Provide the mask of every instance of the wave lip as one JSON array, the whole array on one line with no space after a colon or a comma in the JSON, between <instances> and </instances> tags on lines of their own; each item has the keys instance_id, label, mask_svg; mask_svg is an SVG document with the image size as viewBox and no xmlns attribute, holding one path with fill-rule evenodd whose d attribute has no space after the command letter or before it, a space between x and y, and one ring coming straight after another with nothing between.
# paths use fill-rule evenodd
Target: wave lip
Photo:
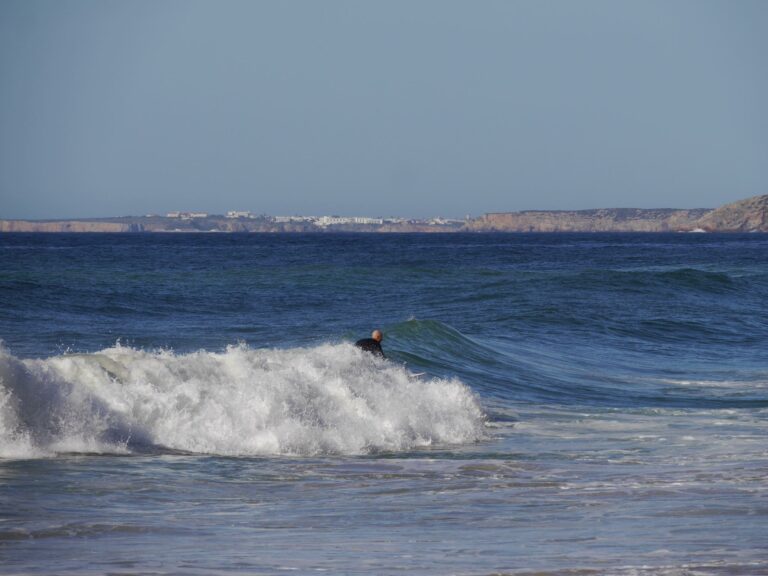
<instances>
[{"instance_id":1,"label":"wave lip","mask_svg":"<svg viewBox=\"0 0 768 576\"><path fill-rule=\"evenodd\" d=\"M232 346L220 353L202 351L181 355L168 351L153 352L118 346L93 354L60 356L39 360L21 360L0 348L0 457L32 457L61 452L123 452L150 446L189 452L239 456L266 455L362 454L385 451L402 451L435 444L455 444L473 442L483 438L483 413L472 391L457 379L418 379L400 365L374 359L347 344L323 345L312 348L280 350L253 350L244 345Z\"/></svg>"}]
</instances>

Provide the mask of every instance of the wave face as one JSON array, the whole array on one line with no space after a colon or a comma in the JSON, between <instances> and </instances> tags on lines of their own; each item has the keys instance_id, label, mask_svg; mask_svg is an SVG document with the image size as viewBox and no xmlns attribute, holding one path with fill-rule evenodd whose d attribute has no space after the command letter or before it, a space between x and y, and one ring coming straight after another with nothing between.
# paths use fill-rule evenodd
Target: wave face
<instances>
[{"instance_id":1,"label":"wave face","mask_svg":"<svg viewBox=\"0 0 768 576\"><path fill-rule=\"evenodd\" d=\"M202 351L185 354L117 346L92 354L61 355L44 359L20 359L0 348L0 457L38 457L63 452L120 452L168 450L224 455L291 455L358 454L408 450L424 446L473 442L483 437L483 413L472 391L457 379L420 379L397 363L374 359L347 344L328 344L310 348L255 350L243 345L231 346L221 353Z\"/></svg>"},{"instance_id":2,"label":"wave face","mask_svg":"<svg viewBox=\"0 0 768 576\"><path fill-rule=\"evenodd\" d=\"M518 407L523 403L632 409L658 408L665 409L713 409L768 408L768 373L761 367L741 366L727 370L711 368L713 362L697 358L694 365L685 355L679 340L687 347L694 338L683 339L680 326L666 326L666 339L652 333L639 321L633 335L623 334L619 338L591 333L585 338L573 333L559 334L541 333L539 343L515 337L507 338L502 335L469 336L449 325L437 321L415 319L392 326L387 336L402 351L401 355L410 365L437 375L456 374L479 394L486 406ZM651 343L648 353L639 354L636 349L622 349L623 344L644 337ZM680 369L687 360L691 364L684 370Z\"/></svg>"}]
</instances>

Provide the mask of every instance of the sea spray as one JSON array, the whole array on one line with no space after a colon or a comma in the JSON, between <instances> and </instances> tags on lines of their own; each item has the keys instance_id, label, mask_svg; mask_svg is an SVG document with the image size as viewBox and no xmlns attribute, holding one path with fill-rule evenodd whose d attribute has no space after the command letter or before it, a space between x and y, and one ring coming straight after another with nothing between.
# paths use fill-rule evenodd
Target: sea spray
<instances>
[{"instance_id":1,"label":"sea spray","mask_svg":"<svg viewBox=\"0 0 768 576\"><path fill-rule=\"evenodd\" d=\"M203 350L183 355L168 351L146 351L118 345L94 354L63 355L39 360L20 360L5 350L0 351L0 456L12 457L67 452L117 452L147 447L226 455L274 455L361 454L383 451L399 451L437 444L458 444L482 439L484 414L470 389L457 379L418 379L401 365L372 358L347 344L327 344L309 348L259 350L238 344L218 353Z\"/></svg>"}]
</instances>

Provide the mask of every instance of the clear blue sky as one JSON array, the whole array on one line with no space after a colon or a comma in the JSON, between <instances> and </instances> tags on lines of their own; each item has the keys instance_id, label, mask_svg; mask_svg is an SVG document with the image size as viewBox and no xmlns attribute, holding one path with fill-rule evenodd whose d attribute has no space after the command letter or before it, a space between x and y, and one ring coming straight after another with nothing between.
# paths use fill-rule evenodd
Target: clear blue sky
<instances>
[{"instance_id":1,"label":"clear blue sky","mask_svg":"<svg viewBox=\"0 0 768 576\"><path fill-rule=\"evenodd\" d=\"M272 0L0 0L0 218L57 218L140 214L173 210L197 210L219 213L235 209L276 214L447 216L527 209L576 209L602 207L712 207L768 191L768 0L508 0L504 1L396 0Z\"/></svg>"}]
</instances>

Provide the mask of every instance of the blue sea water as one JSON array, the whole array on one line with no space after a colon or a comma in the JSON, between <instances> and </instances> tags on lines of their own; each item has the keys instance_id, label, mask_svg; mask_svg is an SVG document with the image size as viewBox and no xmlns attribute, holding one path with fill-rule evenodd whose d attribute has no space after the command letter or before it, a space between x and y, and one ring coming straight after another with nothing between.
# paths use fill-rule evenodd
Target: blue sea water
<instances>
[{"instance_id":1,"label":"blue sea water","mask_svg":"<svg viewBox=\"0 0 768 576\"><path fill-rule=\"evenodd\" d=\"M768 236L691 234L332 235L52 235L0 234L0 574L484 574L768 575ZM387 361L362 353L350 343L381 327Z\"/></svg>"}]
</instances>

